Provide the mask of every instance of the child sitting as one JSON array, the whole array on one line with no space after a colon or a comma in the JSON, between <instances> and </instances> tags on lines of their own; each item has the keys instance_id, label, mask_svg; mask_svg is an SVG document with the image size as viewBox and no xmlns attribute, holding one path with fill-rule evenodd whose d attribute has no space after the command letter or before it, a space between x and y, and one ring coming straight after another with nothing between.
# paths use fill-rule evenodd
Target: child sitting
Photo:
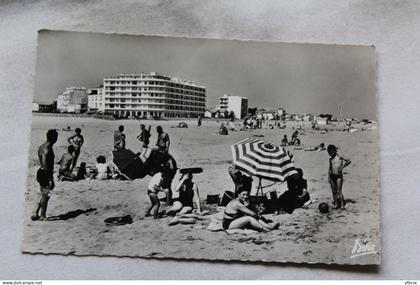
<instances>
[{"instance_id":1,"label":"child sitting","mask_svg":"<svg viewBox=\"0 0 420 285\"><path fill-rule=\"evenodd\" d=\"M79 164L81 165L77 168L77 173L76 175L78 180L81 180L86 178L87 176L86 164L87 163L83 162Z\"/></svg>"},{"instance_id":2,"label":"child sitting","mask_svg":"<svg viewBox=\"0 0 420 285\"><path fill-rule=\"evenodd\" d=\"M94 166L96 167L95 172L94 178L102 180L105 180L109 178L109 175L110 173L108 165L106 164L106 160L105 156L101 155L97 157L97 164Z\"/></svg>"}]
</instances>

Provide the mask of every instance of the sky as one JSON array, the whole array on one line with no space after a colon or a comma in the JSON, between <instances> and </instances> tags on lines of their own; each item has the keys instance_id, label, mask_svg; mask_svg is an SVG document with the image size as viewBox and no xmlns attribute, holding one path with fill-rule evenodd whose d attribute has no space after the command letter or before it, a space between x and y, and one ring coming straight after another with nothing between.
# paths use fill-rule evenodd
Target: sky
<instances>
[{"instance_id":1,"label":"sky","mask_svg":"<svg viewBox=\"0 0 420 285\"><path fill-rule=\"evenodd\" d=\"M283 108L289 113L308 113L317 114L326 113L339 116L338 107L341 106L343 117L377 120L376 79L376 60L374 47L368 46L332 45L208 39L197 39L153 36L53 31L44 30L39 32L37 54L34 102L51 102L68 86L96 87L102 84L103 78L123 73L155 72L188 80L207 88L207 108L216 105L224 94L243 96L248 98L248 106L268 109Z\"/></svg>"}]
</instances>

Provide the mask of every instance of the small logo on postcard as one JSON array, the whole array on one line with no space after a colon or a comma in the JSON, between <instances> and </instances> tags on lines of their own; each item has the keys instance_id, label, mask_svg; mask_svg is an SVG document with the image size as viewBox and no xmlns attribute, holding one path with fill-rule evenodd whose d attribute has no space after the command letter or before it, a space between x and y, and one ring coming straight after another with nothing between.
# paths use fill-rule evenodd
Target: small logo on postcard
<instances>
[{"instance_id":1,"label":"small logo on postcard","mask_svg":"<svg viewBox=\"0 0 420 285\"><path fill-rule=\"evenodd\" d=\"M364 239L362 240L359 238L358 237L355 241L355 243L351 251L351 255L350 258L353 258L366 255L374 254L379 253L375 250L376 248L377 247L368 240L369 239Z\"/></svg>"}]
</instances>

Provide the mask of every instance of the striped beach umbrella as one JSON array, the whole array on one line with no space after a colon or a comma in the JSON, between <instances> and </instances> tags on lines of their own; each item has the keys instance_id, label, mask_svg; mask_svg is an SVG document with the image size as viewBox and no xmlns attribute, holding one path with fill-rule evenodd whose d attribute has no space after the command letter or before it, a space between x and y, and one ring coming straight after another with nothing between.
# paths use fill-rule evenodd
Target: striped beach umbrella
<instances>
[{"instance_id":1,"label":"striped beach umbrella","mask_svg":"<svg viewBox=\"0 0 420 285\"><path fill-rule=\"evenodd\" d=\"M293 163L283 148L273 144L254 138L248 138L231 146L233 161L238 169L249 175L274 181L284 181L289 176L293 174L298 174Z\"/></svg>"}]
</instances>

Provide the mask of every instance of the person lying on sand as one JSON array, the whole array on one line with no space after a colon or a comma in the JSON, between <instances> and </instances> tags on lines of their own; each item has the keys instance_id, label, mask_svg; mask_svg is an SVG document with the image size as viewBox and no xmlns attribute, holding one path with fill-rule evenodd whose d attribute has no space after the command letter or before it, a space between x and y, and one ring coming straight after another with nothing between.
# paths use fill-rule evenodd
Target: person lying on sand
<instances>
[{"instance_id":1,"label":"person lying on sand","mask_svg":"<svg viewBox=\"0 0 420 285\"><path fill-rule=\"evenodd\" d=\"M326 150L325 145L326 144L322 143L321 144L317 146L311 147L302 148L303 151L324 151ZM297 149L299 148L294 148Z\"/></svg>"},{"instance_id":2,"label":"person lying on sand","mask_svg":"<svg viewBox=\"0 0 420 285\"><path fill-rule=\"evenodd\" d=\"M147 217L151 215L151 212L154 208L153 215L154 219L159 219L159 214L160 202L158 196L158 192L164 192L166 195L167 204L171 204L171 191L169 187L167 187L168 184L166 180L170 179L170 174L166 169L162 168L161 171L155 174L150 181L147 192L151 202L151 206L149 208L146 212L145 216Z\"/></svg>"},{"instance_id":3,"label":"person lying on sand","mask_svg":"<svg viewBox=\"0 0 420 285\"><path fill-rule=\"evenodd\" d=\"M201 206L198 188L196 183L193 182L193 173L187 173L181 177L180 181L175 190L177 192L179 192L179 199L173 203L173 206L165 213L168 215L174 215L178 213L182 215L182 214L191 213L194 207L193 204L194 199L197 207L197 213L201 215Z\"/></svg>"},{"instance_id":4,"label":"person lying on sand","mask_svg":"<svg viewBox=\"0 0 420 285\"><path fill-rule=\"evenodd\" d=\"M59 173L58 180L65 181L78 181L77 176L72 173L71 169L73 162L74 157L75 149L73 145L69 145L68 148L68 152L64 154L63 155L58 163L60 165L58 173Z\"/></svg>"},{"instance_id":5,"label":"person lying on sand","mask_svg":"<svg viewBox=\"0 0 420 285\"><path fill-rule=\"evenodd\" d=\"M239 193L238 197L229 202L225 208L224 213L222 225L224 230L233 229L250 229L267 232L273 229L272 227L267 227L266 223L260 220L260 215L253 211L248 208L247 209L248 203L249 192L242 189ZM278 225L275 225L274 229L275 228L278 228Z\"/></svg>"},{"instance_id":6,"label":"person lying on sand","mask_svg":"<svg viewBox=\"0 0 420 285\"><path fill-rule=\"evenodd\" d=\"M328 178L331 188L333 196L334 201L335 209L344 209L345 205L345 201L344 197L342 193L342 188L344 180L342 170L346 167L351 163L350 159L345 158L337 154L337 147L334 145L329 145L327 149L328 153L330 156L329 163Z\"/></svg>"}]
</instances>

